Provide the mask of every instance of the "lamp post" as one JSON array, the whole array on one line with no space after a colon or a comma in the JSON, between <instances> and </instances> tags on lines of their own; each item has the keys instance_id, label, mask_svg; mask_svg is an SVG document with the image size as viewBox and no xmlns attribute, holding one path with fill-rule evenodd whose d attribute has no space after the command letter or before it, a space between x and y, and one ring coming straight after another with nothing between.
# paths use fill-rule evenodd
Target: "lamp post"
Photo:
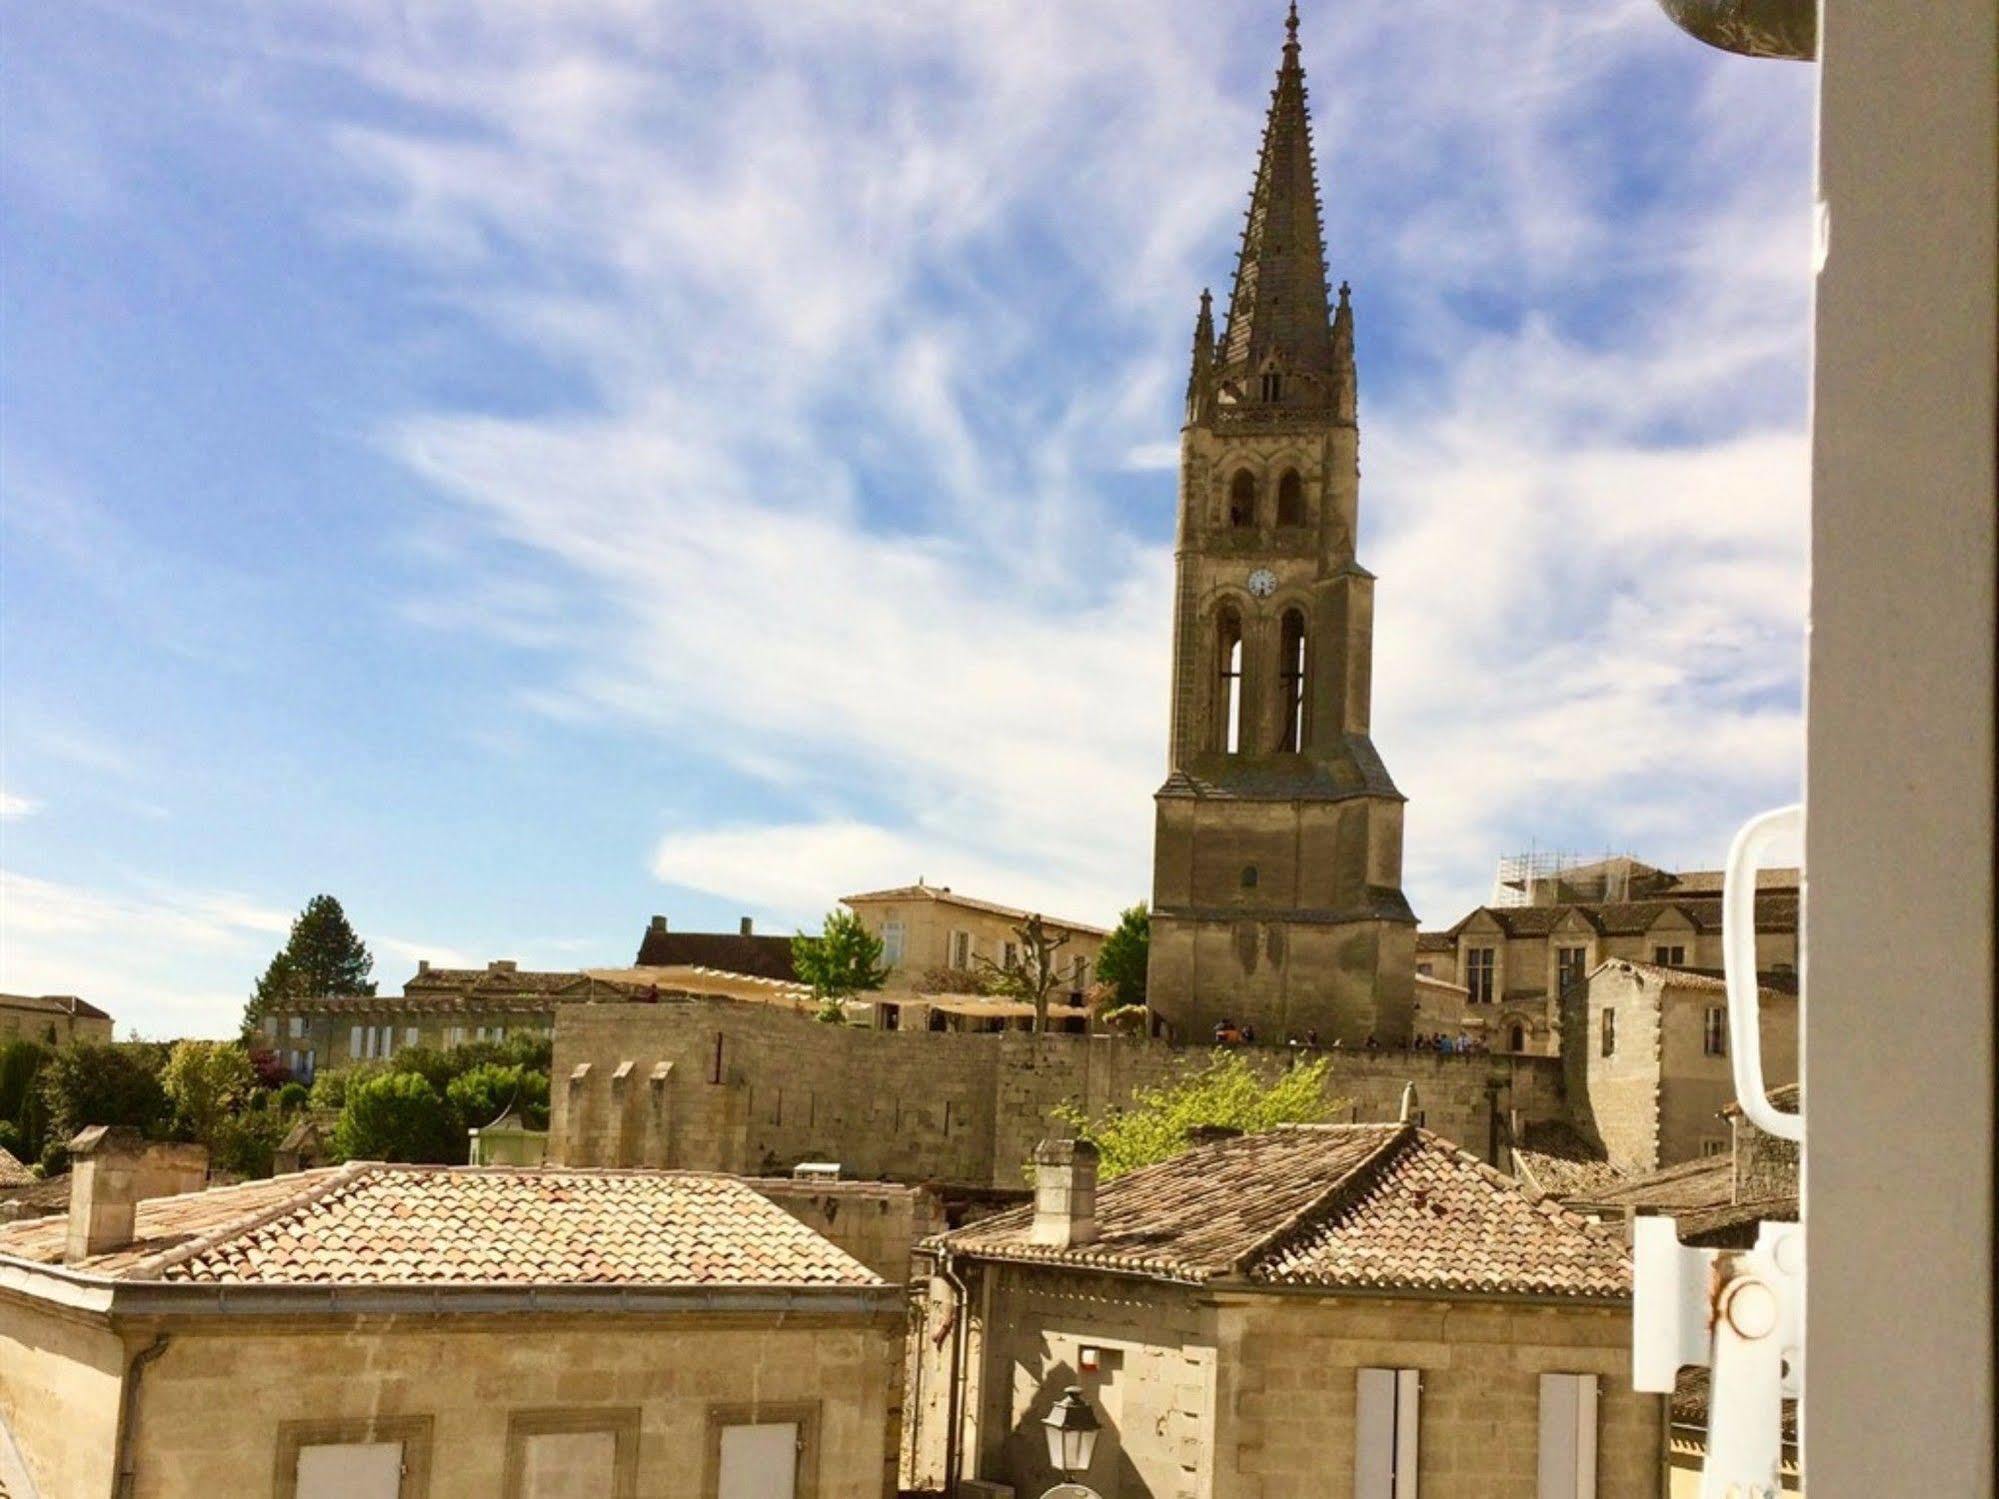
<instances>
[{"instance_id":1,"label":"lamp post","mask_svg":"<svg viewBox=\"0 0 1999 1499\"><path fill-rule=\"evenodd\" d=\"M1070 1386L1055 1403L1043 1421L1051 1466L1067 1480L1049 1491L1043 1499L1079 1499L1093 1492L1073 1480L1088 1470L1100 1429L1099 1420L1083 1396L1080 1387Z\"/></svg>"}]
</instances>

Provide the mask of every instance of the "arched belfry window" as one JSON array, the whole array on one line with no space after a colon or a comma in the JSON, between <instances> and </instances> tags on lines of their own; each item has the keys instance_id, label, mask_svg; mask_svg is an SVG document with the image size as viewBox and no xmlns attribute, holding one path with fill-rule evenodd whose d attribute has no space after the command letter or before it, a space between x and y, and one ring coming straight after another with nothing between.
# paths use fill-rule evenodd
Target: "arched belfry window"
<instances>
[{"instance_id":1,"label":"arched belfry window","mask_svg":"<svg viewBox=\"0 0 1999 1499\"><path fill-rule=\"evenodd\" d=\"M1517 1053L1525 1051L1525 1033L1522 1025L1516 1021L1511 1028L1510 1037L1510 1050Z\"/></svg>"},{"instance_id":2,"label":"arched belfry window","mask_svg":"<svg viewBox=\"0 0 1999 1499\"><path fill-rule=\"evenodd\" d=\"M1221 750L1231 754L1239 752L1241 747L1243 669L1243 639L1240 619L1233 609L1222 611L1217 624L1217 721Z\"/></svg>"},{"instance_id":3,"label":"arched belfry window","mask_svg":"<svg viewBox=\"0 0 1999 1499\"><path fill-rule=\"evenodd\" d=\"M1277 493L1277 525L1282 526L1301 526L1305 524L1305 512L1302 481L1297 471L1286 469L1280 480Z\"/></svg>"},{"instance_id":4,"label":"arched belfry window","mask_svg":"<svg viewBox=\"0 0 1999 1499\"><path fill-rule=\"evenodd\" d=\"M1300 611L1292 608L1283 615L1280 642L1279 676L1282 690L1283 716L1279 749L1286 752L1299 752L1306 746L1306 687L1307 645L1305 619Z\"/></svg>"},{"instance_id":5,"label":"arched belfry window","mask_svg":"<svg viewBox=\"0 0 1999 1499\"><path fill-rule=\"evenodd\" d=\"M1254 477L1248 469L1238 470L1231 483L1229 498L1229 522L1232 528L1247 528L1255 525L1256 486Z\"/></svg>"},{"instance_id":6,"label":"arched belfry window","mask_svg":"<svg viewBox=\"0 0 1999 1499\"><path fill-rule=\"evenodd\" d=\"M1261 398L1264 402L1275 403L1281 402L1283 395L1283 383L1281 374L1274 371L1267 371L1261 375Z\"/></svg>"}]
</instances>

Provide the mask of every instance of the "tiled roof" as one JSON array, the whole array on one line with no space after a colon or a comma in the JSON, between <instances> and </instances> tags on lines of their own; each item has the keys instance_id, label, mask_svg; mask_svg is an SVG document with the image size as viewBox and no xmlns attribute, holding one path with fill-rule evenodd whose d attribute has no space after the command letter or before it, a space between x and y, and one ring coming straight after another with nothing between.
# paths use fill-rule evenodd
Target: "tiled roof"
<instances>
[{"instance_id":1,"label":"tiled roof","mask_svg":"<svg viewBox=\"0 0 1999 1499\"><path fill-rule=\"evenodd\" d=\"M734 1177L680 1172L438 1167L350 1164L141 1203L135 1243L70 1268L129 1280L217 1284L636 1286L693 1287L866 1287L882 1283L860 1264ZM0 1227L0 1254L49 1264L62 1260L66 1219Z\"/></svg>"},{"instance_id":2,"label":"tiled roof","mask_svg":"<svg viewBox=\"0 0 1999 1499\"><path fill-rule=\"evenodd\" d=\"M1522 1140L1511 1150L1515 1174L1532 1189L1560 1200L1595 1200L1595 1196L1626 1181L1629 1174L1609 1162L1605 1154L1564 1121L1544 1121L1526 1125Z\"/></svg>"},{"instance_id":3,"label":"tiled roof","mask_svg":"<svg viewBox=\"0 0 1999 1499\"><path fill-rule=\"evenodd\" d=\"M592 978L617 989L623 998L665 998L671 996L718 997L764 1003L778 1003L795 1009L810 1003L813 994L809 986L792 981L692 965L589 970Z\"/></svg>"},{"instance_id":4,"label":"tiled roof","mask_svg":"<svg viewBox=\"0 0 1999 1499\"><path fill-rule=\"evenodd\" d=\"M1722 970L1667 965L1624 959L1611 959L1599 967L1620 967L1640 973L1675 987L1725 994L1727 986ZM1764 996L1793 997L1797 994L1796 974L1767 972L1758 974L1758 992Z\"/></svg>"},{"instance_id":5,"label":"tiled roof","mask_svg":"<svg viewBox=\"0 0 1999 1499\"><path fill-rule=\"evenodd\" d=\"M648 928L633 961L637 967L696 966L786 981L796 981L789 935L685 932Z\"/></svg>"},{"instance_id":6,"label":"tiled roof","mask_svg":"<svg viewBox=\"0 0 1999 1499\"><path fill-rule=\"evenodd\" d=\"M1733 1157L1725 1153L1682 1162L1642 1176L1634 1177L1613 1185L1589 1198L1590 1204L1641 1211L1678 1213L1689 1210L1713 1208L1729 1204L1733 1196Z\"/></svg>"},{"instance_id":7,"label":"tiled roof","mask_svg":"<svg viewBox=\"0 0 1999 1499\"><path fill-rule=\"evenodd\" d=\"M1679 1371L1671 1402L1671 1414L1674 1425L1706 1430L1708 1421L1710 1390L1710 1372L1706 1367L1690 1366ZM1797 1441L1797 1401L1785 1398L1782 1402L1782 1439L1787 1444L1794 1445Z\"/></svg>"},{"instance_id":8,"label":"tiled roof","mask_svg":"<svg viewBox=\"0 0 1999 1499\"><path fill-rule=\"evenodd\" d=\"M1416 951L1421 952L1454 952L1456 947L1456 938L1452 932L1444 931L1419 931L1416 936Z\"/></svg>"},{"instance_id":9,"label":"tiled roof","mask_svg":"<svg viewBox=\"0 0 1999 1499\"><path fill-rule=\"evenodd\" d=\"M0 1189L30 1186L39 1179L9 1151L0 1146Z\"/></svg>"},{"instance_id":10,"label":"tiled roof","mask_svg":"<svg viewBox=\"0 0 1999 1499\"><path fill-rule=\"evenodd\" d=\"M110 1019L108 1012L75 996L57 995L30 996L0 993L0 1009L24 1010L37 1013L56 1014L89 1019Z\"/></svg>"},{"instance_id":11,"label":"tiled roof","mask_svg":"<svg viewBox=\"0 0 1999 1499\"><path fill-rule=\"evenodd\" d=\"M1442 934L1454 945L1457 935L1482 914L1489 917L1508 938L1543 936L1555 930L1572 912L1603 935L1642 935L1675 913L1697 932L1721 932L1721 903L1718 896L1694 895L1683 897L1666 896L1656 899L1620 902L1577 902L1554 905L1508 907L1484 906L1475 909ZM1755 926L1762 932L1796 931L1799 901L1795 892L1781 891L1758 895L1755 902Z\"/></svg>"},{"instance_id":12,"label":"tiled roof","mask_svg":"<svg viewBox=\"0 0 1999 1499\"><path fill-rule=\"evenodd\" d=\"M977 911L1013 920L1025 920L1030 914L1041 914L1047 926L1083 935L1106 936L1109 930L1092 924L1066 920L1043 913L1037 913L955 893L948 887L920 884L848 895L840 897L842 904L902 902L923 900Z\"/></svg>"},{"instance_id":13,"label":"tiled roof","mask_svg":"<svg viewBox=\"0 0 1999 1499\"><path fill-rule=\"evenodd\" d=\"M1767 1096L1772 1107L1781 1113L1796 1114L1801 1112L1801 1085L1793 1083L1768 1089ZM1720 1112L1730 1119L1740 1117L1742 1112L1740 1102L1730 1102Z\"/></svg>"},{"instance_id":14,"label":"tiled roof","mask_svg":"<svg viewBox=\"0 0 1999 1499\"><path fill-rule=\"evenodd\" d=\"M1270 1286L1339 1287L1617 1299L1630 1294L1628 1261L1615 1235L1532 1195L1436 1135L1407 1124L1290 1126L1191 1150L1170 1161L1130 1173L1099 1188L1097 1241L1062 1249L1029 1244L1031 1205L1000 1214L933 1242L974 1257L1046 1262L1195 1283L1237 1279Z\"/></svg>"}]
</instances>

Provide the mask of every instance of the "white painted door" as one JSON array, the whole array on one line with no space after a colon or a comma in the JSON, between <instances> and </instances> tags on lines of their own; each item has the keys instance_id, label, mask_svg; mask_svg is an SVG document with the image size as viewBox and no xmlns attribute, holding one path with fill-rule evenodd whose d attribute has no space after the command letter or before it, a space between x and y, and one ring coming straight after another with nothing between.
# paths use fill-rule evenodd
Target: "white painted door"
<instances>
[{"instance_id":1,"label":"white painted door","mask_svg":"<svg viewBox=\"0 0 1999 1499\"><path fill-rule=\"evenodd\" d=\"M401 1487L403 1446L398 1442L313 1445L303 1447L298 1451L296 1474L296 1499L398 1499Z\"/></svg>"},{"instance_id":2,"label":"white painted door","mask_svg":"<svg viewBox=\"0 0 1999 1499\"><path fill-rule=\"evenodd\" d=\"M724 1427L721 1436L720 1467L718 1499L794 1499L798 1453L798 1428L796 1423L766 1423Z\"/></svg>"}]
</instances>

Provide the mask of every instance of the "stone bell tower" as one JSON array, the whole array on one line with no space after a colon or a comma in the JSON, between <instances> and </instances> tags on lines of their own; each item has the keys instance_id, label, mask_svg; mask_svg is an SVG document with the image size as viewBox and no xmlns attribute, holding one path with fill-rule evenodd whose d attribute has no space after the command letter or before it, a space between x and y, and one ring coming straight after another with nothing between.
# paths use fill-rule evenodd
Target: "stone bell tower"
<instances>
[{"instance_id":1,"label":"stone bell tower","mask_svg":"<svg viewBox=\"0 0 1999 1499\"><path fill-rule=\"evenodd\" d=\"M1401 891L1403 800L1369 738L1373 576L1355 560L1358 478L1353 316L1346 285L1330 305L1296 9L1292 7L1224 328L1217 339L1208 293L1200 298L1181 447L1169 775L1158 792L1148 1001L1158 1025L1184 1040L1204 1039L1221 1018L1255 1027L1258 1042L1316 1033L1323 1042L1400 1044L1410 1027L1415 919Z\"/></svg>"}]
</instances>

